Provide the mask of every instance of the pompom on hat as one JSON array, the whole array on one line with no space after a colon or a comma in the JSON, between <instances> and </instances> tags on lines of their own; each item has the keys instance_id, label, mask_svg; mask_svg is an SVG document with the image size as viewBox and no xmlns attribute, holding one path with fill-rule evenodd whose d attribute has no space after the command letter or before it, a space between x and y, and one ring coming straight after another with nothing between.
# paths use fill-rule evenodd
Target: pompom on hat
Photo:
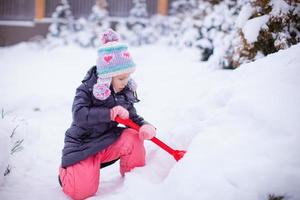
<instances>
[{"instance_id":1,"label":"pompom on hat","mask_svg":"<svg viewBox=\"0 0 300 200\"><path fill-rule=\"evenodd\" d=\"M96 83L93 88L93 94L96 98L100 100L104 100L110 96L111 92L109 88L111 83L112 77L120 75L124 73L131 73L135 71L135 64L132 59L130 54L128 51L128 45L119 42L119 36L116 32L111 29L109 29L103 33L101 40L103 44L102 46L98 48L97 67L97 72L98 78Z\"/></svg>"}]
</instances>

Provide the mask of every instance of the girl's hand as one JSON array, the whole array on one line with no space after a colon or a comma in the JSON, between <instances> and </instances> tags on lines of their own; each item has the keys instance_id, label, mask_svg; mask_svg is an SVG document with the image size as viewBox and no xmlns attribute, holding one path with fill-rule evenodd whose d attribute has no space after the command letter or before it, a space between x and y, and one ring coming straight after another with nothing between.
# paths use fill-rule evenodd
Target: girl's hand
<instances>
[{"instance_id":1,"label":"girl's hand","mask_svg":"<svg viewBox=\"0 0 300 200\"><path fill-rule=\"evenodd\" d=\"M153 138L153 136L154 138L156 134L156 130L152 125L148 124L145 124L141 126L139 130L139 136L141 140L147 140L145 139L149 140Z\"/></svg>"},{"instance_id":2,"label":"girl's hand","mask_svg":"<svg viewBox=\"0 0 300 200\"><path fill-rule=\"evenodd\" d=\"M129 117L129 113L124 107L120 106L117 106L113 107L110 111L111 116L111 120L114 121L116 117L117 116L118 116L123 119L128 119Z\"/></svg>"}]
</instances>

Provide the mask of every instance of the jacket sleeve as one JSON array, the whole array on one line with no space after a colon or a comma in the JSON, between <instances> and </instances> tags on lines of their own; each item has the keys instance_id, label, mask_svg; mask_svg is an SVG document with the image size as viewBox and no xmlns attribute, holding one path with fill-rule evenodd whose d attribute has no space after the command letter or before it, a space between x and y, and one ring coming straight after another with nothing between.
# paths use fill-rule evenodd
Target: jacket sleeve
<instances>
[{"instance_id":1,"label":"jacket sleeve","mask_svg":"<svg viewBox=\"0 0 300 200\"><path fill-rule=\"evenodd\" d=\"M110 116L110 109L105 107L93 106L92 103L91 94L85 86L83 83L82 85L77 88L72 108L73 118L73 122L77 125L81 126L82 127L89 127L99 123L106 123L111 121Z\"/></svg>"}]
</instances>

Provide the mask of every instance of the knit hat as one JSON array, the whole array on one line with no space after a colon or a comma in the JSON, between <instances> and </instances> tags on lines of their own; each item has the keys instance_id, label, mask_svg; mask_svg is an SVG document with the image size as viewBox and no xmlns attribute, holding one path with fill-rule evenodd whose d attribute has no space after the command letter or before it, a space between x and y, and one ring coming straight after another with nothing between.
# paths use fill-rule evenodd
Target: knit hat
<instances>
[{"instance_id":1,"label":"knit hat","mask_svg":"<svg viewBox=\"0 0 300 200\"><path fill-rule=\"evenodd\" d=\"M112 77L120 75L124 73L131 73L135 71L135 64L132 59L128 50L128 45L119 42L119 36L116 32L111 29L107 29L109 30L105 31L101 39L103 44L98 50L97 67L97 74L98 78L96 83L93 88L93 94L96 98L100 100L104 100L110 96L111 92L109 88L111 83Z\"/></svg>"}]
</instances>

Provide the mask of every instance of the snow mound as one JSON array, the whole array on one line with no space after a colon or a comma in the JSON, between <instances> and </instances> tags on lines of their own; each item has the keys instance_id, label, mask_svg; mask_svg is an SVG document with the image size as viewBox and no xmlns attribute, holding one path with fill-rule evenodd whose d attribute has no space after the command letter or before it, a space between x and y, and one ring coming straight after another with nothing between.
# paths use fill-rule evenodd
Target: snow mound
<instances>
[{"instance_id":1,"label":"snow mound","mask_svg":"<svg viewBox=\"0 0 300 200\"><path fill-rule=\"evenodd\" d=\"M279 52L257 61L242 66L233 72L231 83L218 92L226 94L219 96L225 101L224 107L217 115L205 122L205 129L198 133L192 142L185 157L175 166L163 184L154 193L158 193L161 199L205 199L242 200L267 199L269 194L283 195L295 200L300 198L300 153L299 149L300 133L300 109L299 105L300 99L299 89L300 83L300 60L299 56L300 44L287 50Z\"/></svg>"}]
</instances>

